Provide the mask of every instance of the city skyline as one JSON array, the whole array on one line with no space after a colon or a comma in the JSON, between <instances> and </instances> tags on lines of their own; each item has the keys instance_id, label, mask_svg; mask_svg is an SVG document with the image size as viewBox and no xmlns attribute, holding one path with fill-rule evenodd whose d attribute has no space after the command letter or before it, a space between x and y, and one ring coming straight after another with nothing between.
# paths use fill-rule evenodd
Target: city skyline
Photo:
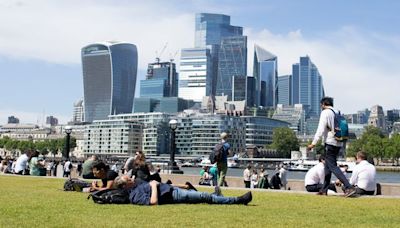
<instances>
[{"instance_id":1,"label":"city skyline","mask_svg":"<svg viewBox=\"0 0 400 228\"><path fill-rule=\"evenodd\" d=\"M326 4L316 1L301 3L293 1L252 1L248 2L226 1L185 2L179 1L170 1L168 6L159 7L161 0L145 3L140 2L88 1L72 2L68 1L41 1L0 1L0 20L8 22L0 24L0 79L3 95L0 101L0 124L7 123L7 117L13 115L20 119L21 123L36 123L51 115L57 118L62 124L72 119L73 103L83 97L82 67L80 61L80 48L94 42L112 40L125 41L137 45L139 58L138 69L138 81L145 79L147 64L154 61L156 54L168 41L168 46L160 60L167 61L172 56L177 64L181 56L174 56L175 51L180 53L181 48L194 47L194 31L195 13L219 13L231 16L231 24L243 26L243 35L248 36L248 75L252 75L253 50L254 42L278 56L279 60L278 67L279 76L291 73L292 64L296 63L300 56L309 55L324 78L325 94L334 97L336 106L345 113L354 113L365 108L370 108L377 104L383 106L384 110L399 108L400 98L392 95L400 83L398 60L400 45L399 39L400 33L399 28L391 26L393 21L398 21L399 17L395 10L400 4L392 0L383 5L375 2L359 3L342 1ZM138 97L138 83L136 83L136 97Z\"/></svg>"}]
</instances>

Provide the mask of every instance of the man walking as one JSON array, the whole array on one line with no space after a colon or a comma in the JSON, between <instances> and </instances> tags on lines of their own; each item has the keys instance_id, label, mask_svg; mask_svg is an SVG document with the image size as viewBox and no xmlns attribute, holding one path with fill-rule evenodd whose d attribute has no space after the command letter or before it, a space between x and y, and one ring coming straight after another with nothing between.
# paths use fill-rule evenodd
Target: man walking
<instances>
[{"instance_id":1,"label":"man walking","mask_svg":"<svg viewBox=\"0 0 400 228\"><path fill-rule=\"evenodd\" d=\"M334 136L335 134L335 116L337 111L333 109L333 98L329 97L323 97L320 102L321 108L322 110L317 131L311 144L306 148L309 150L313 149L321 137L324 143L325 153L325 176L323 188L319 191L318 195L326 195L331 179L332 171L338 179L344 184L345 190L345 196L350 197L355 194L355 188L351 186L349 182L341 171L337 165L337 157L341 148L344 144L341 142L336 140Z\"/></svg>"},{"instance_id":2,"label":"man walking","mask_svg":"<svg viewBox=\"0 0 400 228\"><path fill-rule=\"evenodd\" d=\"M223 186L225 182L225 178L227 171L228 167L227 166L227 158L230 153L230 145L227 141L228 137L228 133L224 132L220 134L221 142L223 145L223 150L222 157L220 161L217 161L217 167L219 175L218 186Z\"/></svg>"}]
</instances>

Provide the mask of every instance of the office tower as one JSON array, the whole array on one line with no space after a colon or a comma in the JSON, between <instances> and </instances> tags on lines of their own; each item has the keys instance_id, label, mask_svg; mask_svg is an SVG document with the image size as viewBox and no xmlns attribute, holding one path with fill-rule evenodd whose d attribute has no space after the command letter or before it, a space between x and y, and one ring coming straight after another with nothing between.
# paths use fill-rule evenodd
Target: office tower
<instances>
[{"instance_id":1,"label":"office tower","mask_svg":"<svg viewBox=\"0 0 400 228\"><path fill-rule=\"evenodd\" d=\"M213 78L211 76L211 57L209 49L205 48L188 48L186 49L182 49L181 53L180 70L179 87L178 96L188 100L201 101L203 97L208 95L211 91L212 82Z\"/></svg>"},{"instance_id":2,"label":"office tower","mask_svg":"<svg viewBox=\"0 0 400 228\"><path fill-rule=\"evenodd\" d=\"M53 116L47 116L46 119L46 124L51 126L55 126L58 125L58 119Z\"/></svg>"},{"instance_id":3,"label":"office tower","mask_svg":"<svg viewBox=\"0 0 400 228\"><path fill-rule=\"evenodd\" d=\"M310 117L318 117L320 113L320 102L321 98L325 96L322 77L319 72L318 69L308 56L304 57L300 57L300 63L293 65L293 98L295 104L298 96L298 103L308 106L309 110L307 116ZM294 94L297 89L297 83L298 85L298 94Z\"/></svg>"},{"instance_id":4,"label":"office tower","mask_svg":"<svg viewBox=\"0 0 400 228\"><path fill-rule=\"evenodd\" d=\"M95 43L84 47L81 52L82 58L83 78L84 86L85 122L91 122L94 120L102 120L107 119L108 115L115 114L128 113L132 113L133 100L135 91L137 68L137 63L138 59L136 46L128 43L112 42L105 42L101 43Z\"/></svg>"},{"instance_id":5,"label":"office tower","mask_svg":"<svg viewBox=\"0 0 400 228\"><path fill-rule=\"evenodd\" d=\"M293 104L299 104L299 71L300 65L297 63L292 65L292 100Z\"/></svg>"},{"instance_id":6,"label":"office tower","mask_svg":"<svg viewBox=\"0 0 400 228\"><path fill-rule=\"evenodd\" d=\"M277 68L277 56L269 52L257 45L254 45L254 55L253 76L256 82L256 106L276 107L278 96L277 79L278 75Z\"/></svg>"},{"instance_id":7,"label":"office tower","mask_svg":"<svg viewBox=\"0 0 400 228\"><path fill-rule=\"evenodd\" d=\"M178 97L178 78L176 70L176 65L172 62L160 62L158 58L155 63L148 64L146 79L140 81L140 97L156 98L169 97Z\"/></svg>"},{"instance_id":8,"label":"office tower","mask_svg":"<svg viewBox=\"0 0 400 228\"><path fill-rule=\"evenodd\" d=\"M292 105L292 93L293 89L292 84L292 75L286 75L282 76L279 76L278 79L278 103L284 105Z\"/></svg>"},{"instance_id":9,"label":"office tower","mask_svg":"<svg viewBox=\"0 0 400 228\"><path fill-rule=\"evenodd\" d=\"M250 76L246 77L247 82L246 87L246 106L249 107L253 107L256 105L256 101L255 78L253 77L248 77Z\"/></svg>"},{"instance_id":10,"label":"office tower","mask_svg":"<svg viewBox=\"0 0 400 228\"><path fill-rule=\"evenodd\" d=\"M232 99L232 77L237 76L245 77L247 74L247 36L235 36L233 37L227 37L222 39L221 45L219 50L218 61L218 69L216 89L216 95L219 96L227 95L230 102Z\"/></svg>"},{"instance_id":11,"label":"office tower","mask_svg":"<svg viewBox=\"0 0 400 228\"><path fill-rule=\"evenodd\" d=\"M14 116L9 116L8 119L8 124L19 124L19 118L18 118Z\"/></svg>"},{"instance_id":12,"label":"office tower","mask_svg":"<svg viewBox=\"0 0 400 228\"><path fill-rule=\"evenodd\" d=\"M221 45L222 38L226 37L235 36L241 36L243 33L243 28L238 26L234 26L230 25L230 16L226 15L218 14L202 13L198 13L200 14L196 14L195 25L195 48L203 48L208 47L211 45Z\"/></svg>"},{"instance_id":13,"label":"office tower","mask_svg":"<svg viewBox=\"0 0 400 228\"><path fill-rule=\"evenodd\" d=\"M73 106L74 106L73 111L72 123L80 123L84 122L84 108L83 99L81 99L76 102L75 102Z\"/></svg>"},{"instance_id":14,"label":"office tower","mask_svg":"<svg viewBox=\"0 0 400 228\"><path fill-rule=\"evenodd\" d=\"M232 81L232 101L241 101L246 100L247 94L247 77L245 76L233 76Z\"/></svg>"}]
</instances>

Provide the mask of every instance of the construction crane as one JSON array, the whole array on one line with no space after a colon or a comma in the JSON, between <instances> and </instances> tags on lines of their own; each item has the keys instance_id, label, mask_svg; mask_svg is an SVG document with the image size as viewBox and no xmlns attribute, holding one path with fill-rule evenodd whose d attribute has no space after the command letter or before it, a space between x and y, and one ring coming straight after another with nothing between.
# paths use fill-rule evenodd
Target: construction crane
<instances>
[{"instance_id":1,"label":"construction crane","mask_svg":"<svg viewBox=\"0 0 400 228\"><path fill-rule=\"evenodd\" d=\"M162 55L166 49L168 45L168 43L167 41L163 47L160 52L156 51L156 62L159 63L160 61L160 59Z\"/></svg>"}]
</instances>

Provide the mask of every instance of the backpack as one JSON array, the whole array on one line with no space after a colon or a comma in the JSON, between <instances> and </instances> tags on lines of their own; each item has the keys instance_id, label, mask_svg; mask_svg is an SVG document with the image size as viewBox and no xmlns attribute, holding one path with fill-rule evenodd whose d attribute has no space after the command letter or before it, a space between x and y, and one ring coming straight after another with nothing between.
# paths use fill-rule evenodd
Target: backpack
<instances>
[{"instance_id":1,"label":"backpack","mask_svg":"<svg viewBox=\"0 0 400 228\"><path fill-rule=\"evenodd\" d=\"M81 192L83 188L86 188L91 186L91 184L85 181L81 180L77 178L71 178L67 180L66 180L64 184L64 191L76 191Z\"/></svg>"},{"instance_id":2,"label":"backpack","mask_svg":"<svg viewBox=\"0 0 400 228\"><path fill-rule=\"evenodd\" d=\"M349 130L347 120L339 113L341 112L337 113L332 109L331 109L334 114L334 136L337 141L341 142L347 140L349 137Z\"/></svg>"},{"instance_id":3,"label":"backpack","mask_svg":"<svg viewBox=\"0 0 400 228\"><path fill-rule=\"evenodd\" d=\"M130 203L129 198L129 192L123 189L104 189L106 190L102 190L94 192L90 194L89 195L87 199L88 199L92 198L95 203L102 204L128 204Z\"/></svg>"},{"instance_id":4,"label":"backpack","mask_svg":"<svg viewBox=\"0 0 400 228\"><path fill-rule=\"evenodd\" d=\"M69 169L71 170L73 167L72 163L69 164Z\"/></svg>"},{"instance_id":5,"label":"backpack","mask_svg":"<svg viewBox=\"0 0 400 228\"><path fill-rule=\"evenodd\" d=\"M217 144L216 144L214 148L209 157L210 163L213 164L222 160L223 153L225 152L224 145L223 147L224 143L222 142Z\"/></svg>"}]
</instances>

